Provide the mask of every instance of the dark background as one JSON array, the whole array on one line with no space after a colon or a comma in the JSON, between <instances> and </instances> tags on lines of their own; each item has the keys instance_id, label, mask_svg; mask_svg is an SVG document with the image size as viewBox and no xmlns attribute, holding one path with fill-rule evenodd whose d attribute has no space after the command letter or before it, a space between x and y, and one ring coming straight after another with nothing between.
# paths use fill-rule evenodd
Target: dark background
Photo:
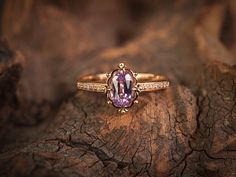
<instances>
[{"instance_id":1,"label":"dark background","mask_svg":"<svg viewBox=\"0 0 236 177\"><path fill-rule=\"evenodd\" d=\"M236 67L236 1L232 0L123 0L42 0L7 0L0 3L1 14L0 73L0 176L7 176L187 176L220 176L231 177L236 176L236 137ZM76 82L79 76L83 74L112 71L122 60L135 71L159 73L170 78L173 87L165 92L145 94L140 100L141 104L122 116L117 113L115 109L106 105L104 96L91 93L76 93ZM127 124L131 119L136 121L132 129ZM85 124L88 119L85 130L78 128ZM146 142L149 136L155 138L150 142ZM113 140L120 145L115 146Z\"/></svg>"}]
</instances>

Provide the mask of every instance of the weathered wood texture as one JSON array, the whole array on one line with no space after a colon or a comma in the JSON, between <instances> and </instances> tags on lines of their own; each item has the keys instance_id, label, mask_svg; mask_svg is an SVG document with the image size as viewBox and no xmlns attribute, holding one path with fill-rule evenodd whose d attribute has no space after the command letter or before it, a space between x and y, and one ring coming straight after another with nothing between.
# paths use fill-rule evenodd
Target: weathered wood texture
<instances>
[{"instance_id":1,"label":"weathered wood texture","mask_svg":"<svg viewBox=\"0 0 236 177\"><path fill-rule=\"evenodd\" d=\"M139 0L135 1L101 0L85 1L58 1L56 5L55 1L25 1L20 5L10 0L5 3L3 10L2 31L12 47L3 39L0 43L0 138L1 142L0 167L0 176L61 176L74 177L115 176L165 177L169 176L200 177L236 177L236 55L235 51L236 41L236 8L234 0L228 1L152 1ZM160 73L171 78L172 83L169 89L155 93L144 93L139 98L139 104L134 106L127 114L121 115L113 108L106 104L106 100L103 94L76 92L76 79L81 74L111 71L122 60L137 71ZM13 2L18 10L14 10Z\"/></svg>"}]
</instances>

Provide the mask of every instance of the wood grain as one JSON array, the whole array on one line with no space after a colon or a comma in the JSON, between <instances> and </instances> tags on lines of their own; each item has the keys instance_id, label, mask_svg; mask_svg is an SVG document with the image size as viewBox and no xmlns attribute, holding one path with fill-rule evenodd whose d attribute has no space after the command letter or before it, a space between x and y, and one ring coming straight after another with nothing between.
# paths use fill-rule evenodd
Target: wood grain
<instances>
[{"instance_id":1,"label":"wood grain","mask_svg":"<svg viewBox=\"0 0 236 177\"><path fill-rule=\"evenodd\" d=\"M1 143L0 166L0 176L62 176L73 177L116 176L165 177L169 176L202 177L234 177L236 173L236 79L235 54L232 50L235 46L235 41L230 39L227 26L235 26L235 22L226 20L230 17L235 18L233 11L234 7L232 1L153 1L104 1L104 4L97 0L77 4L75 0L68 3L49 1L42 3L36 1L30 5L32 13L17 27L17 31L11 31L14 26L10 19L3 19L5 33L10 45L3 39L0 43L0 106L1 128L0 137ZM82 91L76 92L76 79L82 74L111 71L121 60L134 70L140 72L151 72L168 76L172 83L169 89L153 93L144 93L140 95L138 104L125 114L119 114L116 109L107 104L104 94L89 93ZM229 34L236 35L235 30Z\"/></svg>"}]
</instances>

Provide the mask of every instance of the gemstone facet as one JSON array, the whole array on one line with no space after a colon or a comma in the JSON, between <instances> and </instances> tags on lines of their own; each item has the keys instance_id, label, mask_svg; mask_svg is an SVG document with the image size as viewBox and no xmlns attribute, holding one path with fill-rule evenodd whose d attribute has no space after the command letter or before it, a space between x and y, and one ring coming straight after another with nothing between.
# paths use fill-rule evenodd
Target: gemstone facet
<instances>
[{"instance_id":1,"label":"gemstone facet","mask_svg":"<svg viewBox=\"0 0 236 177\"><path fill-rule=\"evenodd\" d=\"M115 107L124 108L126 108L132 106L133 103L137 96L136 91L133 89L137 82L136 78L134 77L132 72L128 69L120 69L113 71L108 81L109 90L107 93L108 98L110 99Z\"/></svg>"}]
</instances>

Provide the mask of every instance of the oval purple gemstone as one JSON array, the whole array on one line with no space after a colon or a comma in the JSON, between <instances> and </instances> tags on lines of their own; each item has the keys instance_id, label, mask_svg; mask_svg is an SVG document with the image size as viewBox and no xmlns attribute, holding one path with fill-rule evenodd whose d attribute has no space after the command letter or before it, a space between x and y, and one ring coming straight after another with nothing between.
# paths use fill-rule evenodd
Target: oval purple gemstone
<instances>
[{"instance_id":1,"label":"oval purple gemstone","mask_svg":"<svg viewBox=\"0 0 236 177\"><path fill-rule=\"evenodd\" d=\"M115 70L112 74L110 79L108 80L108 84L110 89L108 92L108 96L109 98L112 102L114 106L119 107L130 107L137 96L135 90L134 92L133 88L137 81L136 80L131 71L127 69L123 70L119 69L120 70Z\"/></svg>"}]
</instances>

